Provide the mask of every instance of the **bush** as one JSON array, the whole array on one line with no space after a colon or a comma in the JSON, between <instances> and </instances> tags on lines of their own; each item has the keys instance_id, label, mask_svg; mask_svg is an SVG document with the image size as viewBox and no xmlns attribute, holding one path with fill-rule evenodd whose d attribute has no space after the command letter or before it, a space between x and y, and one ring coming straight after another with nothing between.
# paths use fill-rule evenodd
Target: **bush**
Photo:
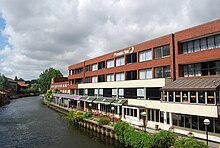
<instances>
[{"instance_id":1,"label":"bush","mask_svg":"<svg viewBox=\"0 0 220 148\"><path fill-rule=\"evenodd\" d=\"M116 133L117 133L119 140L121 143L125 143L125 145L130 146L136 148L151 148L153 144L153 142L151 136L143 132L135 131L133 127L132 127L126 122L122 122L124 121L117 123L114 128Z\"/></svg>"},{"instance_id":2,"label":"bush","mask_svg":"<svg viewBox=\"0 0 220 148\"><path fill-rule=\"evenodd\" d=\"M83 120L83 113L82 113L78 111L70 111L68 117L71 123L77 123L82 120Z\"/></svg>"},{"instance_id":3,"label":"bush","mask_svg":"<svg viewBox=\"0 0 220 148\"><path fill-rule=\"evenodd\" d=\"M85 112L83 116L84 118L88 118L92 117L92 112L87 112L86 113Z\"/></svg>"},{"instance_id":4,"label":"bush","mask_svg":"<svg viewBox=\"0 0 220 148\"><path fill-rule=\"evenodd\" d=\"M191 148L208 148L207 144L206 146L205 143L192 138L183 138L176 140L176 141L174 145L174 148L186 148L184 147Z\"/></svg>"},{"instance_id":5,"label":"bush","mask_svg":"<svg viewBox=\"0 0 220 148\"><path fill-rule=\"evenodd\" d=\"M152 136L154 144L153 147L156 148L168 148L174 145L175 142L177 138L177 135L171 132L162 130L163 131L161 131L158 133L153 134Z\"/></svg>"},{"instance_id":6,"label":"bush","mask_svg":"<svg viewBox=\"0 0 220 148\"><path fill-rule=\"evenodd\" d=\"M99 125L106 125L110 123L110 122L109 118L105 117L101 117L98 122Z\"/></svg>"},{"instance_id":7,"label":"bush","mask_svg":"<svg viewBox=\"0 0 220 148\"><path fill-rule=\"evenodd\" d=\"M118 136L119 141L122 143L124 143L124 138L125 130L131 127L127 122L120 121L122 122L117 123L114 128L114 129Z\"/></svg>"}]
</instances>

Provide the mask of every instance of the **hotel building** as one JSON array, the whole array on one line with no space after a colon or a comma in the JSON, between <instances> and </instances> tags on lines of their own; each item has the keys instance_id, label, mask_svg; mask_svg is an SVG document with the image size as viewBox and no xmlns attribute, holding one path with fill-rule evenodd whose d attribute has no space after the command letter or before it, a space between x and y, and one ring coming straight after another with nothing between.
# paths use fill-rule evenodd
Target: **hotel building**
<instances>
[{"instance_id":1,"label":"hotel building","mask_svg":"<svg viewBox=\"0 0 220 148\"><path fill-rule=\"evenodd\" d=\"M82 97L71 102L77 107L86 110L91 102L93 111L111 113L111 106L115 106L114 113L122 119L138 127L145 125L149 128L154 129L160 129L169 130L181 134L194 136L198 138L205 139L205 127L203 121L207 117L211 122L208 128L209 132L209 140L220 142L220 20L216 20L211 22L194 27L138 44L132 46L72 65L68 67L69 74L68 79L68 85L69 93ZM68 97L58 96L63 99L68 99ZM142 113L146 111L146 118Z\"/></svg>"}]
</instances>

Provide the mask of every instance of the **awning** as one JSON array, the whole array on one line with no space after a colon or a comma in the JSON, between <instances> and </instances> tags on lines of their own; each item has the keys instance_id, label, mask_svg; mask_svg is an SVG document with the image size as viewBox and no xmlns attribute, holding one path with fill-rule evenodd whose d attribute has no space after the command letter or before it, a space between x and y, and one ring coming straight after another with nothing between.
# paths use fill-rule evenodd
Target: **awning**
<instances>
[{"instance_id":1,"label":"awning","mask_svg":"<svg viewBox=\"0 0 220 148\"><path fill-rule=\"evenodd\" d=\"M81 101L90 102L94 102L92 101L96 99L96 97L86 96L88 97L83 97L79 100Z\"/></svg>"},{"instance_id":2,"label":"awning","mask_svg":"<svg viewBox=\"0 0 220 148\"><path fill-rule=\"evenodd\" d=\"M115 99L113 98L98 98L92 102L97 103L104 104L108 105L112 103Z\"/></svg>"},{"instance_id":3,"label":"awning","mask_svg":"<svg viewBox=\"0 0 220 148\"><path fill-rule=\"evenodd\" d=\"M82 98L82 96L76 95L62 94L53 94L54 97L57 97L69 99L78 100Z\"/></svg>"},{"instance_id":4,"label":"awning","mask_svg":"<svg viewBox=\"0 0 220 148\"><path fill-rule=\"evenodd\" d=\"M122 107L127 108L132 108L145 109L145 107L144 106L134 105L125 105Z\"/></svg>"},{"instance_id":5,"label":"awning","mask_svg":"<svg viewBox=\"0 0 220 148\"><path fill-rule=\"evenodd\" d=\"M127 100L123 99L119 99L115 100L111 103L112 105L121 106L127 103Z\"/></svg>"},{"instance_id":6,"label":"awning","mask_svg":"<svg viewBox=\"0 0 220 148\"><path fill-rule=\"evenodd\" d=\"M220 89L220 77L212 76L208 76L210 77L202 77L184 78L180 78L175 81L172 82L165 86L161 88L161 90L168 91L215 91Z\"/></svg>"}]
</instances>

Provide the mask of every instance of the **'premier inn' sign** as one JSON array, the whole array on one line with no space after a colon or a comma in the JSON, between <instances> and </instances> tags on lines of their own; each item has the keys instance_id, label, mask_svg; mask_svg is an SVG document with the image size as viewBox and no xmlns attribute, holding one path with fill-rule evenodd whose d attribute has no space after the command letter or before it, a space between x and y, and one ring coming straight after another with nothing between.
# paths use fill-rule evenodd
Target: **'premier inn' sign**
<instances>
[{"instance_id":1,"label":"'premier inn' sign","mask_svg":"<svg viewBox=\"0 0 220 148\"><path fill-rule=\"evenodd\" d=\"M130 48L123 51L122 51L115 53L114 52L114 57L121 56L126 54L130 54L134 52L134 47L130 47Z\"/></svg>"}]
</instances>

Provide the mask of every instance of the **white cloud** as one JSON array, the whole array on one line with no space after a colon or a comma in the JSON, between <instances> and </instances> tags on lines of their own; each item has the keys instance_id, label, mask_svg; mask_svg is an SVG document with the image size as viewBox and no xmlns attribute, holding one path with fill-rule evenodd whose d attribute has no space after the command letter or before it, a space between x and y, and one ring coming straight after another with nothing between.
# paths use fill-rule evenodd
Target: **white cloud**
<instances>
[{"instance_id":1,"label":"white cloud","mask_svg":"<svg viewBox=\"0 0 220 148\"><path fill-rule=\"evenodd\" d=\"M27 79L37 78L42 71L47 68L52 66L61 70L67 76L67 66L98 55L103 54L122 48L157 37L171 33L181 29L219 18L218 8L220 1L216 0L211 1L207 0L201 0L200 2L189 0L183 1L169 0L171 1L157 0L140 0L136 2L131 0L61 0L1 0L0 5L0 12L7 23L3 34L8 37L8 41L10 45L5 47L5 49L0 50L1 63L0 64L0 72L13 78L15 75Z\"/></svg>"}]
</instances>

